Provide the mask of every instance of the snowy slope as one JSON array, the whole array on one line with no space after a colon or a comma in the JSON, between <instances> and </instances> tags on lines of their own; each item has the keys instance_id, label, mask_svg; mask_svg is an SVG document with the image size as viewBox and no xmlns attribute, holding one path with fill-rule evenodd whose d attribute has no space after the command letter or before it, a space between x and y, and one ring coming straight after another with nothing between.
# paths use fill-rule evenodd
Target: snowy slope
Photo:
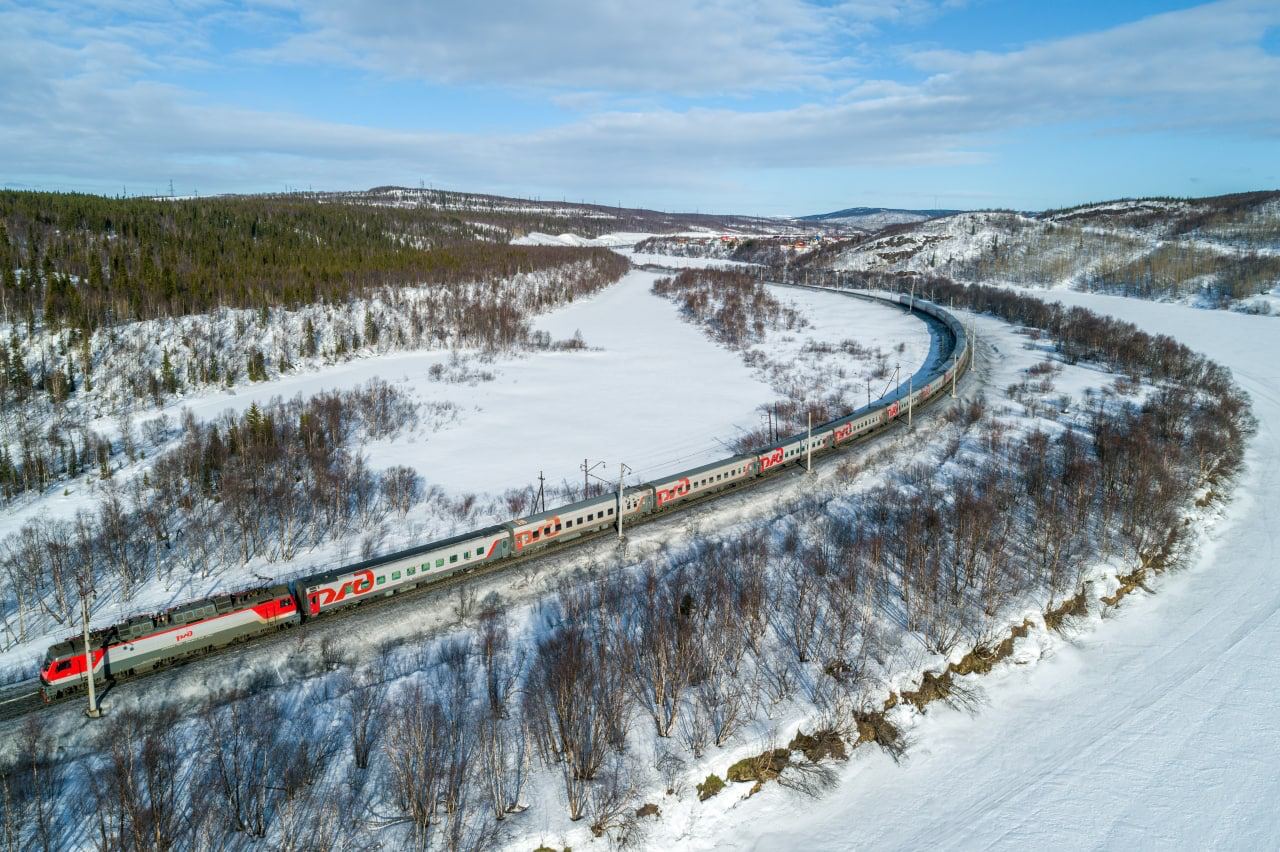
<instances>
[{"instance_id":1,"label":"snowy slope","mask_svg":"<svg viewBox=\"0 0 1280 852\"><path fill-rule=\"evenodd\" d=\"M901 766L872 749L852 759L834 793L819 803L778 790L737 809L717 836L689 844L689 848L782 850L1027 848L1126 849L1275 848L1280 832L1280 774L1275 769L1280 753L1280 672L1274 662L1280 642L1280 533L1280 340L1265 319L1065 291L1052 297L1132 321L1149 331L1170 333L1230 367L1252 397L1260 424L1236 498L1211 532L1189 571L1160 579L1157 595L1129 598L1115 618L1094 624L1070 641L1056 641L1034 666L1006 666L981 682L990 702L974 718L948 709L933 710L912 733L916 742Z\"/></svg>"},{"instance_id":2,"label":"snowy slope","mask_svg":"<svg viewBox=\"0 0 1280 852\"><path fill-rule=\"evenodd\" d=\"M538 232L533 232L511 240L512 245L532 245L586 247L608 247L613 248L631 246L654 235L647 233L618 232L606 234L592 238L572 233L564 233L557 235L550 235Z\"/></svg>"},{"instance_id":3,"label":"snowy slope","mask_svg":"<svg viewBox=\"0 0 1280 852\"><path fill-rule=\"evenodd\" d=\"M821 264L840 271L887 273L904 271L944 275L957 280L1048 288L1059 287L1121 294L1150 299L1181 301L1206 307L1231 307L1248 311L1275 311L1271 295L1280 285L1280 200L1271 193L1255 193L1244 196L1178 201L1155 199L1120 201L1034 215L1000 211L963 213L889 228L870 239L858 241L822 258Z\"/></svg>"}]
</instances>

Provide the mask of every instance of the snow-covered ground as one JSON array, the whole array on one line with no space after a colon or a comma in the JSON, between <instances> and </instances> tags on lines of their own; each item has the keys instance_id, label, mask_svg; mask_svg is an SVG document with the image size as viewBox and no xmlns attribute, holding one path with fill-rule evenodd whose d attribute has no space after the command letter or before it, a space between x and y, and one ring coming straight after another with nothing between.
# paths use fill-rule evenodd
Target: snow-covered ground
<instances>
[{"instance_id":1,"label":"snow-covered ground","mask_svg":"<svg viewBox=\"0 0 1280 852\"><path fill-rule=\"evenodd\" d=\"M639 252L631 250L618 250L638 265L651 265L676 268L751 268L757 265L751 263L726 259L701 257L688 257Z\"/></svg>"},{"instance_id":2,"label":"snow-covered ground","mask_svg":"<svg viewBox=\"0 0 1280 852\"><path fill-rule=\"evenodd\" d=\"M938 706L910 732L914 743L900 766L873 748L856 751L834 792L818 802L776 788L737 807L721 823L690 838L686 848L782 850L1035 848L1108 849L1275 849L1280 833L1280 707L1275 649L1280 646L1280 509L1280 341L1268 319L1074 292L1055 292L1052 297L1134 322L1148 331L1168 333L1233 369L1237 381L1251 394L1259 424L1235 498L1207 535L1189 570L1160 578L1154 594L1127 597L1114 618L1092 622L1071 639L1054 639L1045 648L1024 646L1015 663L1006 663L980 682L989 702L974 717Z\"/></svg>"},{"instance_id":3,"label":"snow-covered ground","mask_svg":"<svg viewBox=\"0 0 1280 852\"><path fill-rule=\"evenodd\" d=\"M380 552L509 519L501 498L508 489L535 486L541 472L550 488L581 481L581 460L608 462L594 473L611 480L622 462L632 469L627 481L638 482L732 454L728 446L745 431L761 426L759 406L775 398L769 378L683 320L674 304L649 292L658 274L634 270L612 287L538 318L534 325L559 340L582 334L588 350L535 352L485 361L476 352L456 357L441 351L395 352L173 401L165 412L176 422L183 407L205 422L230 409L238 412L273 399L356 387L377 376L420 403L420 425L395 436L367 443L361 448L373 469L407 464L451 499L475 494L478 509L466 519L428 499L413 508L405 520L385 530ZM905 374L924 363L931 340L925 324L899 311L839 296L787 290L779 298L795 302L812 326L801 331L773 334L779 352L799 350L808 339L835 344L850 338L868 350L865 358L839 355L852 376L874 369L873 352L890 352ZM98 626L113 623L130 613L160 608L266 577L283 577L356 559L357 540L340 540L303 553L291 562L228 564L208 577L176 576L165 583L149 583L130 601L99 600L93 619ZM103 486L91 477L9 511L0 520L0 535L10 534L31 518L70 519L98 496ZM35 637L0 656L0 670L25 665L66 627ZM155 457L149 457L116 473L117 482L141 475ZM430 373L437 365L463 381L437 380ZM673 381L672 377L696 377L697 381Z\"/></svg>"},{"instance_id":4,"label":"snow-covered ground","mask_svg":"<svg viewBox=\"0 0 1280 852\"><path fill-rule=\"evenodd\" d=\"M511 244L518 245L559 246L580 247L607 247L611 248L631 246L654 235L647 233L639 233L621 232L605 234L598 237L585 237L572 233L564 233L557 235L550 235L538 232L532 232L526 235L512 239Z\"/></svg>"},{"instance_id":5,"label":"snow-covered ground","mask_svg":"<svg viewBox=\"0 0 1280 852\"><path fill-rule=\"evenodd\" d=\"M628 258L638 265L651 265L684 268L711 268L752 267L756 264L726 259L676 256L635 251L635 246L642 241L658 235L649 233L617 232L591 238L572 233L553 235L534 232L512 240L512 244L584 247L607 247ZM709 230L691 230L662 236L711 237L721 233ZM736 233L731 230L724 233Z\"/></svg>"}]
</instances>

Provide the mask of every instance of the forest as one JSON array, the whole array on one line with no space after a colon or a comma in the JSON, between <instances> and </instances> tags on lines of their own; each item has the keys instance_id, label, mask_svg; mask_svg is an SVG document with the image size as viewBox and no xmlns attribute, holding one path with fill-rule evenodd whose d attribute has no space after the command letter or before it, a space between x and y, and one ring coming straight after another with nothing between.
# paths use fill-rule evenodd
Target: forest
<instances>
[{"instance_id":1,"label":"forest","mask_svg":"<svg viewBox=\"0 0 1280 852\"><path fill-rule=\"evenodd\" d=\"M466 216L424 208L403 208L362 204L320 203L290 196L222 197L203 199L115 199L92 195L4 191L0 192L0 321L33 331L39 321L46 330L73 329L83 334L121 323L206 312L219 308L266 309L345 300L381 287L427 284L449 284L509 278L521 272L544 270L606 253L603 249L508 245L478 224L482 214Z\"/></svg>"},{"instance_id":2,"label":"forest","mask_svg":"<svg viewBox=\"0 0 1280 852\"><path fill-rule=\"evenodd\" d=\"M94 744L79 754L60 754L39 726L28 726L0 778L0 839L8 848L86 845L99 849L368 848L389 843L424 849L484 849L546 817L524 815L534 785L556 785L566 817L623 846L643 836L644 824L675 800L708 800L734 785L777 783L812 792L829 781L829 764L863 743L901 754L906 745L885 707L940 699L965 707L978 699L948 671L922 673L919 688L885 697L884 674L908 663L907 645L942 654L966 650L968 672L1004 655L1010 616L1034 602L1051 629L1083 605L1085 568L1108 559L1136 576L1171 563L1185 512L1208 488L1222 493L1241 465L1245 440L1254 426L1247 399L1225 370L1176 341L1079 308L1066 308L998 288L963 286L941 278L886 277L849 282L917 292L1011 322L1048 354L1006 393L1016 406L1041 412L1018 430L992 399L956 404L927 459L881 471L871 490L813 490L722 536L695 535L626 571L611 565L569 582L525 613L505 611L501 599L459 609L459 625L445 636L386 645L372 661L353 658L332 642L297 649L249 688L219 692L181 719L164 702L109 717ZM224 422L214 453L210 431L193 430L164 480L165 503L207 505L206 481L226 491L227 471L275 451L274 431L306 413L306 407L270 419L280 427ZM1078 408L1054 407L1053 376L1073 363L1097 365L1117 375L1113 390L1093 394ZM269 526L247 531L226 515L227 541L276 547L290 513L277 510ZM754 754L706 776L689 770L746 743ZM799 734L787 741L759 735L796 711L805 715ZM301 523L322 530L324 506L292 503ZM286 445L315 443L303 426ZM351 488L338 517L358 510ZM860 463L850 460L840 477L855 477ZM95 558L112 559L106 542Z\"/></svg>"}]
</instances>

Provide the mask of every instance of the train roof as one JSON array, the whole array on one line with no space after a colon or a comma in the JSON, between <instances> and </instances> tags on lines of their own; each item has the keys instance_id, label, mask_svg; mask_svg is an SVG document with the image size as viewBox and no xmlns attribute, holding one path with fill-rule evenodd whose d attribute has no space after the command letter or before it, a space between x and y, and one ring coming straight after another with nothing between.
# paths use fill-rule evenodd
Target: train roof
<instances>
[{"instance_id":1,"label":"train roof","mask_svg":"<svg viewBox=\"0 0 1280 852\"><path fill-rule=\"evenodd\" d=\"M106 627L91 628L90 635L92 640L100 640L114 631L132 627L142 623L152 624L158 616L167 616L179 623L198 611L212 605L216 608L219 601L233 602L237 597L243 600L271 598L290 594L286 583L272 583L228 590L198 599L186 601L171 608L134 614ZM49 650L49 654L61 655L70 651L83 649L83 638L81 634L74 634L54 644Z\"/></svg>"},{"instance_id":2,"label":"train roof","mask_svg":"<svg viewBox=\"0 0 1280 852\"><path fill-rule=\"evenodd\" d=\"M602 503L616 504L617 498L616 491L611 491L587 499L549 509L545 511L519 517L507 522L507 527L511 528L528 524L537 520L547 519L559 515L587 509ZM627 487L626 491L630 492L632 487Z\"/></svg>"},{"instance_id":3,"label":"train roof","mask_svg":"<svg viewBox=\"0 0 1280 852\"><path fill-rule=\"evenodd\" d=\"M356 563L301 577L295 582L304 587L317 583L327 582L350 573L416 556L458 544L466 541L508 531L504 525L492 525L486 527L391 553L371 557Z\"/></svg>"},{"instance_id":4,"label":"train roof","mask_svg":"<svg viewBox=\"0 0 1280 852\"><path fill-rule=\"evenodd\" d=\"M715 470L738 463L753 461L757 458L757 453L746 453L728 457L692 468L680 471L650 480L647 484L651 486L657 484L688 476L691 477L708 471Z\"/></svg>"}]
</instances>

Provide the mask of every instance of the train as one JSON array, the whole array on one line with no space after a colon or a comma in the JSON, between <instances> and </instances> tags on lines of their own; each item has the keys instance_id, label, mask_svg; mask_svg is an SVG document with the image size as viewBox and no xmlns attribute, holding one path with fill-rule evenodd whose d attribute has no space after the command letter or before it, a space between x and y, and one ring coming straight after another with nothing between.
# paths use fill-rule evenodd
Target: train
<instances>
[{"instance_id":1,"label":"train","mask_svg":"<svg viewBox=\"0 0 1280 852\"><path fill-rule=\"evenodd\" d=\"M933 359L934 366L880 400L751 453L736 455L644 483L459 535L292 580L191 601L162 612L139 616L89 634L89 654L80 636L57 643L48 649L40 669L41 693L46 703L86 689L89 676L101 684L146 674L369 601L399 594L475 568L531 555L560 544L671 511L800 465L813 454L849 444L887 427L914 408L952 389L972 357L970 338L961 323L937 305L905 295L894 298L849 294L914 310L934 318L950 337L951 353Z\"/></svg>"}]
</instances>

